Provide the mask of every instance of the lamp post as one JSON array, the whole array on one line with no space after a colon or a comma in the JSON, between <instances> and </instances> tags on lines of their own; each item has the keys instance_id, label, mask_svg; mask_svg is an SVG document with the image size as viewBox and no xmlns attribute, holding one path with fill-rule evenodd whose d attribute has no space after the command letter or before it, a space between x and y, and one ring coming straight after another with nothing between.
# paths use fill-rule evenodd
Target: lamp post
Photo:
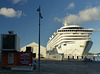
<instances>
[{"instance_id":1,"label":"lamp post","mask_svg":"<svg viewBox=\"0 0 100 74\"><path fill-rule=\"evenodd\" d=\"M39 46L38 59L38 70L40 73L40 19L42 19L43 18L40 11L40 5L39 8L37 10L39 13Z\"/></svg>"}]
</instances>

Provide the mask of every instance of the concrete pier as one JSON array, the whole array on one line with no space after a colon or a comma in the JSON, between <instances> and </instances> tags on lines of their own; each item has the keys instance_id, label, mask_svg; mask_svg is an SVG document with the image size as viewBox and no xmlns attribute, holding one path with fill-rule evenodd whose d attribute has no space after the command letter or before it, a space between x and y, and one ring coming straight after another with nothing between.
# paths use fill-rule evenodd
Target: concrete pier
<instances>
[{"instance_id":1,"label":"concrete pier","mask_svg":"<svg viewBox=\"0 0 100 74\"><path fill-rule=\"evenodd\" d=\"M49 61L45 60L41 60L40 68L40 72L38 72L38 69L31 71L18 71L4 70L0 70L0 74L24 74L22 73L27 74L100 74L100 62L89 62L75 61L55 61L47 60Z\"/></svg>"}]
</instances>

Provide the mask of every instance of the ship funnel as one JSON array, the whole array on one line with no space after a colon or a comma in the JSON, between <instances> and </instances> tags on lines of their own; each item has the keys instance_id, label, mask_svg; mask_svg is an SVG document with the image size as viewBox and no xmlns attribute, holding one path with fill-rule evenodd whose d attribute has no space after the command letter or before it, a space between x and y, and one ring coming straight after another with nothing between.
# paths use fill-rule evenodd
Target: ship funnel
<instances>
[{"instance_id":1,"label":"ship funnel","mask_svg":"<svg viewBox=\"0 0 100 74\"><path fill-rule=\"evenodd\" d=\"M62 26L68 26L68 23L66 21L62 24L65 24Z\"/></svg>"}]
</instances>

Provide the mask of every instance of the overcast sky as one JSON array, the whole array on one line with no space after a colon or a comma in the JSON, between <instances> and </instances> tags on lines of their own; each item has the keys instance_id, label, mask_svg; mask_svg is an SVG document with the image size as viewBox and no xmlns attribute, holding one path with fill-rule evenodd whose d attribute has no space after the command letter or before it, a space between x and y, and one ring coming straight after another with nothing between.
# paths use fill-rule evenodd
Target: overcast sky
<instances>
[{"instance_id":1,"label":"overcast sky","mask_svg":"<svg viewBox=\"0 0 100 74\"><path fill-rule=\"evenodd\" d=\"M61 27L62 27L63 23L68 22L69 25L73 24L77 24L81 26L82 26L87 29L88 28L92 28L97 30L95 31L100 31L100 0L0 0L0 33L4 34L8 32L10 30L12 30L19 35L20 39L20 46L22 47L30 43L34 42L38 43L38 14L37 10L40 4L41 8L41 12L43 17L43 19L41 19L41 45L45 46L46 48L46 45L49 39L49 37ZM94 32L91 36L92 42L93 40L93 45L90 51L91 52L96 53L100 53L100 32Z\"/></svg>"}]
</instances>

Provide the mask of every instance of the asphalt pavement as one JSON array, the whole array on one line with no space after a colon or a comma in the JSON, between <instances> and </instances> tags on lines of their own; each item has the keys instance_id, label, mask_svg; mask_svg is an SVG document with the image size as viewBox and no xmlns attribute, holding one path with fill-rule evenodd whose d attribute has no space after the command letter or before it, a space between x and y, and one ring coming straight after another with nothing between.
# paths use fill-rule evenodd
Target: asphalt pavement
<instances>
[{"instance_id":1,"label":"asphalt pavement","mask_svg":"<svg viewBox=\"0 0 100 74\"><path fill-rule=\"evenodd\" d=\"M50 61L42 60L40 64L40 72L38 72L38 67L37 65L37 69L32 71L13 71L4 69L0 70L0 74L100 74L100 62L89 62L75 61L77 62L73 61L52 61L48 60Z\"/></svg>"}]
</instances>

